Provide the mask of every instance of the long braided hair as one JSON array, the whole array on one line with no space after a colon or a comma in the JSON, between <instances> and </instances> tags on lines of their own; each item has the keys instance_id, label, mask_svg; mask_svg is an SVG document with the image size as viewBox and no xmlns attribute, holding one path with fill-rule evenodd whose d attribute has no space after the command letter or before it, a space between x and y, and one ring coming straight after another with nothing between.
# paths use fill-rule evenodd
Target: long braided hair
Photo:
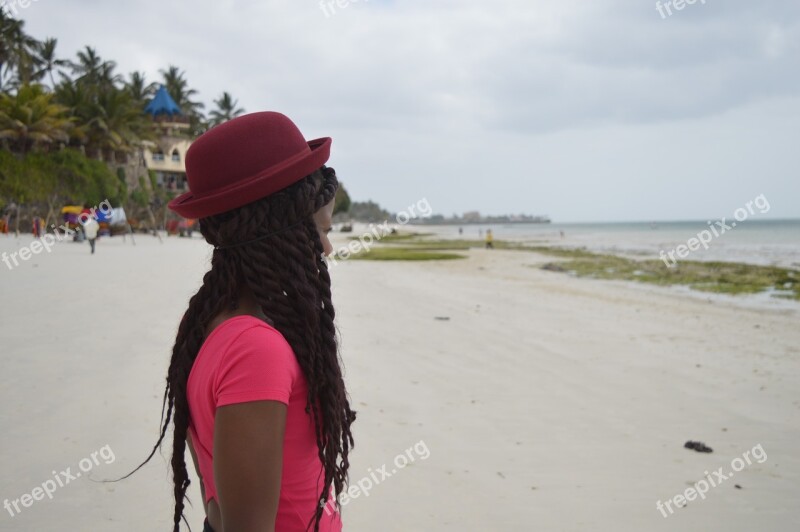
<instances>
[{"instance_id":1,"label":"long braided hair","mask_svg":"<svg viewBox=\"0 0 800 532\"><path fill-rule=\"evenodd\" d=\"M354 443L350 428L357 415L350 407L342 375L338 353L329 275L313 214L333 200L338 186L335 170L324 166L303 179L276 193L239 208L199 220L200 230L207 242L215 247L210 270L204 276L202 286L192 298L179 327L168 371L162 407L162 427L160 436L151 453L142 465L150 460L163 441L172 417L174 424L173 451L171 461L174 483L174 532L179 532L189 480L184 456L190 416L187 394L187 381L195 359L204 341L209 324L219 313L236 307L242 289L249 289L264 313L290 344L308 383L306 412L313 417L319 456L324 468L324 485L318 498L320 502L307 528L314 524L314 532L318 532L324 504L333 485L337 498L345 486L349 465L348 454ZM225 247L247 241L247 245Z\"/></svg>"}]
</instances>

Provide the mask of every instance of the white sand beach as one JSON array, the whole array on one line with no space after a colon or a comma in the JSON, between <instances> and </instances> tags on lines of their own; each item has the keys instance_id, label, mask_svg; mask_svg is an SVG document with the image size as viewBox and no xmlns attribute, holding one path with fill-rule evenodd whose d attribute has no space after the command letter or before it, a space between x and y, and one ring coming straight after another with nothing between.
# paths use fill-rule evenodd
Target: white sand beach
<instances>
[{"instance_id":1,"label":"white sand beach","mask_svg":"<svg viewBox=\"0 0 800 532\"><path fill-rule=\"evenodd\" d=\"M352 404L358 412L350 474L354 484L381 469L392 471L395 457L422 441L427 452L406 455L410 463L344 506L343 518L347 532L398 531L788 531L800 529L800 305L761 307L736 298L709 298L627 283L579 279L535 267L552 259L527 252L473 249L466 260L435 262L340 262L332 270L341 347ZM117 483L92 482L122 476L141 462L156 439L166 369L178 320L207 267L210 249L201 239L166 238L163 244L151 236L137 235L135 246L118 238L100 240L94 257L86 244L61 243L10 270L0 263L2 368L0 375L2 499L18 499L68 467L79 473L81 460L107 445L115 459L101 459L88 471L12 516L2 509L0 531L99 530L113 532L170 530L173 501L168 462L171 445L131 478ZM767 457L761 464L755 461L666 518L656 509L657 500L668 501L719 468L729 473L732 461L760 444ZM203 529L199 485L192 471L190 522L194 531ZM27 235L18 239L0 237L0 253L31 242ZM701 440L714 449L710 455L684 449L686 440Z\"/></svg>"}]
</instances>

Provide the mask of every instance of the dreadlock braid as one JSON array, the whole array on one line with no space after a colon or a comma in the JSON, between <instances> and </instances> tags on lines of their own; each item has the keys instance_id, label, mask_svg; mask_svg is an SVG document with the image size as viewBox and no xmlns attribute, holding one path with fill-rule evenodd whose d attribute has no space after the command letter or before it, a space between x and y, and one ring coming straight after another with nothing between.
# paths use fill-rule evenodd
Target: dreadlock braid
<instances>
[{"instance_id":1,"label":"dreadlock braid","mask_svg":"<svg viewBox=\"0 0 800 532\"><path fill-rule=\"evenodd\" d=\"M313 215L334 198L339 183L333 168L323 167L283 190L232 211L200 219L200 230L207 242L215 246L211 262L211 270L205 274L202 286L192 298L179 326L168 371L162 407L162 427L160 436L147 459L134 472L150 460L161 444L172 420L174 426L172 467L175 499L173 532L179 532L187 490L190 482L184 457L190 417L186 391L189 373L204 341L209 324L222 311L236 308L241 289L248 288L264 313L290 344L308 383L307 412L314 422L318 452L324 471L324 484L318 498L320 502L308 526L318 532L324 504L333 485L336 497L344 490L349 466L348 454L354 443L350 427L357 414L350 408L341 370L331 298L330 277ZM272 236L242 246L226 247L231 244L253 240L266 235Z\"/></svg>"}]
</instances>

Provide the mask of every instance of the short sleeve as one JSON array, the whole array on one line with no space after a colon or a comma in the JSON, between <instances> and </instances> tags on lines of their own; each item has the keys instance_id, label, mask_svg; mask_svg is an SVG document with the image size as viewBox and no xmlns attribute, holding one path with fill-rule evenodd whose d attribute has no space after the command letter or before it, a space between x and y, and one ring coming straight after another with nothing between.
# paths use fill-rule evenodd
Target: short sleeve
<instances>
[{"instance_id":1,"label":"short sleeve","mask_svg":"<svg viewBox=\"0 0 800 532\"><path fill-rule=\"evenodd\" d=\"M217 407L239 403L263 400L276 400L288 405L292 390L300 369L290 345L279 332L260 326L254 326L240 333L231 343L223 356L214 379L214 399Z\"/></svg>"}]
</instances>

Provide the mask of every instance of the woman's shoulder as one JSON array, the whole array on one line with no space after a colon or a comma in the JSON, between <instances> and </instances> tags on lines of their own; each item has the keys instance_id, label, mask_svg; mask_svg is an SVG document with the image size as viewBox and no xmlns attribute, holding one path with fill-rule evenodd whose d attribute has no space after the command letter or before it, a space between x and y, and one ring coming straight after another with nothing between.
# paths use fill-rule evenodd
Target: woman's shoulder
<instances>
[{"instance_id":1,"label":"woman's shoulder","mask_svg":"<svg viewBox=\"0 0 800 532\"><path fill-rule=\"evenodd\" d=\"M191 370L190 381L193 374L219 377L230 372L251 369L257 367L282 367L287 372L293 375L300 371L299 363L291 346L278 329L258 317L250 315L237 315L223 320L209 333L202 345Z\"/></svg>"},{"instance_id":2,"label":"woman's shoulder","mask_svg":"<svg viewBox=\"0 0 800 532\"><path fill-rule=\"evenodd\" d=\"M248 314L231 317L226 319L217 325L209 334L202 347L213 346L224 349L232 347L238 347L254 343L263 345L267 343L276 347L290 346L279 330L262 319Z\"/></svg>"},{"instance_id":3,"label":"woman's shoulder","mask_svg":"<svg viewBox=\"0 0 800 532\"><path fill-rule=\"evenodd\" d=\"M302 371L292 348L278 330L258 317L242 315L230 318L219 324L208 337L198 357L203 367L197 369L198 375L204 374L211 388L216 406L222 406L239 402L272 399L288 404L293 389L302 377Z\"/></svg>"}]
</instances>

